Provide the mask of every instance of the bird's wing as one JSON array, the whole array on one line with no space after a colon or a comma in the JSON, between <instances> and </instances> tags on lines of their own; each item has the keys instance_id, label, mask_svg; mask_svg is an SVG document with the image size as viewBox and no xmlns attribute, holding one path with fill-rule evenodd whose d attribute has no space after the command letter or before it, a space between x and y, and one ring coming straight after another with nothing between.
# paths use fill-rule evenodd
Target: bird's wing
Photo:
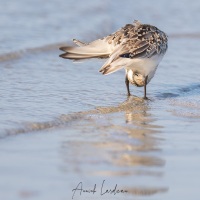
<instances>
[{"instance_id":1,"label":"bird's wing","mask_svg":"<svg viewBox=\"0 0 200 200\"><path fill-rule=\"evenodd\" d=\"M162 32L155 27L154 26L146 25L145 24L132 31L132 36L129 36L127 40L123 44L124 48L124 52L120 55L122 57L134 59L135 58L150 58L155 55L158 54L163 54L166 52L167 48L167 36Z\"/></svg>"}]
</instances>

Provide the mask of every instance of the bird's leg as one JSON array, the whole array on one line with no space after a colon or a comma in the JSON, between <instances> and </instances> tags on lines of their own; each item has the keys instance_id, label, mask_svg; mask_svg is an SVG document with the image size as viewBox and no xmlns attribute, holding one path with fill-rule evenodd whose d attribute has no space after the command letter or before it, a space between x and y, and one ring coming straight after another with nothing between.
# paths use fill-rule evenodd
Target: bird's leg
<instances>
[{"instance_id":1,"label":"bird's leg","mask_svg":"<svg viewBox=\"0 0 200 200\"><path fill-rule=\"evenodd\" d=\"M125 82L127 90L127 95L130 96L131 94L130 95L129 85L129 81L127 75L127 73L125 77Z\"/></svg>"},{"instance_id":2,"label":"bird's leg","mask_svg":"<svg viewBox=\"0 0 200 200\"><path fill-rule=\"evenodd\" d=\"M146 95L146 91L147 83L148 76L145 77L144 91L144 99L147 100L148 99Z\"/></svg>"}]
</instances>

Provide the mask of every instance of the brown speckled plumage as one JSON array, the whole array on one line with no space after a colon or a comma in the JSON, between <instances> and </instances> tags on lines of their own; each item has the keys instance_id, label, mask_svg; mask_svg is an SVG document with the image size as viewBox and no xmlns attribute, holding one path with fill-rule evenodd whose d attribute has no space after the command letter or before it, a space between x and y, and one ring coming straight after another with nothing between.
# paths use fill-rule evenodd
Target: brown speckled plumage
<instances>
[{"instance_id":1,"label":"brown speckled plumage","mask_svg":"<svg viewBox=\"0 0 200 200\"><path fill-rule=\"evenodd\" d=\"M153 26L146 24L142 24L138 21L135 21L134 24L128 24L113 34L110 35L104 38L108 43L113 45L116 46L120 44L122 44L123 47L121 51L122 54L120 56L128 58L148 57L149 58L156 54L163 54L166 52L167 48L167 38L166 34L154 26Z\"/></svg>"}]
</instances>

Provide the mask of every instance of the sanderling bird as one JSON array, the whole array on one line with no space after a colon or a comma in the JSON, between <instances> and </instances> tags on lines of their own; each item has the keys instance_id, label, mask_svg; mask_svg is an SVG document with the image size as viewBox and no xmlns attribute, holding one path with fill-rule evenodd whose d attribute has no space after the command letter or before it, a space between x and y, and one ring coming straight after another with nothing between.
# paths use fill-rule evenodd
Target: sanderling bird
<instances>
[{"instance_id":1,"label":"sanderling bird","mask_svg":"<svg viewBox=\"0 0 200 200\"><path fill-rule=\"evenodd\" d=\"M133 24L128 24L114 33L107 36L101 39L98 39L90 43L85 43L75 39L72 41L79 47L68 46L63 47L59 48L66 53L60 55L62 58L75 60L93 58L108 58L104 65L103 65L99 71L104 75L107 75L117 71L123 68L125 69L125 82L127 90L128 95L130 95L129 82L134 85L140 87L144 86L144 99L147 99L146 91L146 87L154 75L158 65L162 59L165 54L168 47L167 41L168 43L167 35L156 27L148 24L143 24L139 21L135 20Z\"/></svg>"}]
</instances>

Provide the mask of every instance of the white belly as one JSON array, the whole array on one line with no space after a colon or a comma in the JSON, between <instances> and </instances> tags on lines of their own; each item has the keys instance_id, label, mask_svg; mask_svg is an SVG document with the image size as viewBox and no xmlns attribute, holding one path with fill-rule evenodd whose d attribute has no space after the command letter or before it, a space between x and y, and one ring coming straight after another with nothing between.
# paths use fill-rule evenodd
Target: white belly
<instances>
[{"instance_id":1,"label":"white belly","mask_svg":"<svg viewBox=\"0 0 200 200\"><path fill-rule=\"evenodd\" d=\"M163 55L159 55L158 57L157 55L150 58L144 58L132 59L132 62L127 66L125 67L126 71L129 71L129 69L134 72L135 71L136 71L145 76L145 77L148 76L148 82L152 79L154 75L158 65L162 59L163 57ZM129 72L129 74L130 78L132 74L131 73L133 72Z\"/></svg>"}]
</instances>

